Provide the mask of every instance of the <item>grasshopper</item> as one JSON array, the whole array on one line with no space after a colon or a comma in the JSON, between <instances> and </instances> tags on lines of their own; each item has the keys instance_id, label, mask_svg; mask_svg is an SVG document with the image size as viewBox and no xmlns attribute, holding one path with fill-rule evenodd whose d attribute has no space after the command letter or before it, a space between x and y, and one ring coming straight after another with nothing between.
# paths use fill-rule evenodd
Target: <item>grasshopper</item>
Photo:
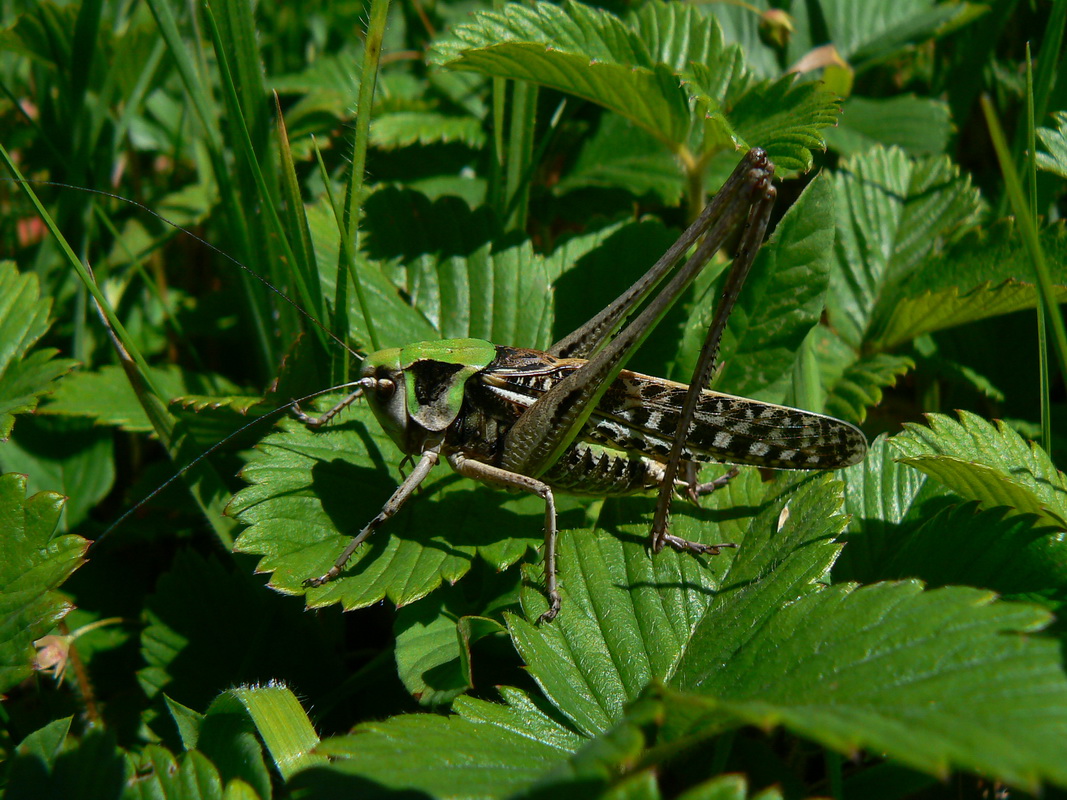
<instances>
[{"instance_id":1,"label":"grasshopper","mask_svg":"<svg viewBox=\"0 0 1067 800\"><path fill-rule=\"evenodd\" d=\"M649 546L655 553L667 545L681 552L715 555L732 543L710 545L683 539L668 532L669 507L675 491L683 489L694 499L721 486L736 470L709 484L696 482L696 463L721 462L784 469L833 469L855 464L866 456L866 439L855 426L823 415L715 392L703 387L712 372L726 321L763 239L776 193L772 183L774 167L761 149L751 149L698 218L647 273L597 315L544 352L471 339L426 342L374 352L365 358L355 390L322 416L313 418L296 408L296 415L310 426L322 425L359 397L365 398L379 423L404 453L418 461L376 516L351 541L325 574L304 581L305 588L322 586L340 575L357 547L400 509L443 457L457 474L500 488L537 494L544 500L544 569L549 608L539 620L548 623L559 613L561 603L556 574L556 492L612 497L645 491L660 492ZM741 240L690 385L627 371L622 367L710 259L739 227ZM654 298L649 298L702 235L703 241ZM626 320L647 299L649 303L626 325Z\"/></svg>"}]
</instances>

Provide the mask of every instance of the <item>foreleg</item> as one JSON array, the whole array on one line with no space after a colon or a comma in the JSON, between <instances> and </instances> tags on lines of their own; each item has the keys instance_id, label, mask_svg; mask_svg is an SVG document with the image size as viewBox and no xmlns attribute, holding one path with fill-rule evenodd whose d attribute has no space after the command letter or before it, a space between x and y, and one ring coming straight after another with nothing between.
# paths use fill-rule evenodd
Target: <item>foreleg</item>
<instances>
[{"instance_id":1,"label":"foreleg","mask_svg":"<svg viewBox=\"0 0 1067 800\"><path fill-rule=\"evenodd\" d=\"M399 511L403 504L415 491L439 460L441 444L439 444L424 451L414 469L403 481L376 516L354 537L334 564L325 574L316 578L310 578L303 582L305 587L316 587L324 585L338 577L356 549L365 540L380 526Z\"/></svg>"}]
</instances>

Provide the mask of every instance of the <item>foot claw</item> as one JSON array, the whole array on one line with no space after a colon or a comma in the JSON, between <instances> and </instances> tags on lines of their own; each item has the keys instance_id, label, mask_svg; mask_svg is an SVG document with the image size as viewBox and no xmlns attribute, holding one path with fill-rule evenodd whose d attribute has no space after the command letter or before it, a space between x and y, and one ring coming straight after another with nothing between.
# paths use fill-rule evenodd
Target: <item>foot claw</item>
<instances>
[{"instance_id":1,"label":"foot claw","mask_svg":"<svg viewBox=\"0 0 1067 800\"><path fill-rule=\"evenodd\" d=\"M301 584L305 588L313 588L320 587L334 580L340 573L340 569L335 566L321 576L307 579Z\"/></svg>"},{"instance_id":2,"label":"foot claw","mask_svg":"<svg viewBox=\"0 0 1067 800\"><path fill-rule=\"evenodd\" d=\"M722 548L735 548L739 546L735 543L704 544L704 543L690 541L667 533L663 538L662 542L678 552L687 552L695 554L719 555Z\"/></svg>"},{"instance_id":3,"label":"foot claw","mask_svg":"<svg viewBox=\"0 0 1067 800\"><path fill-rule=\"evenodd\" d=\"M293 415L306 426L313 429L320 427L324 424L325 420L321 417L309 415L301 409L299 403L294 401L292 408Z\"/></svg>"},{"instance_id":4,"label":"foot claw","mask_svg":"<svg viewBox=\"0 0 1067 800\"><path fill-rule=\"evenodd\" d=\"M551 622L557 615L561 606L561 598L558 592L553 592L549 594L549 609L538 618L538 624L547 623Z\"/></svg>"}]
</instances>

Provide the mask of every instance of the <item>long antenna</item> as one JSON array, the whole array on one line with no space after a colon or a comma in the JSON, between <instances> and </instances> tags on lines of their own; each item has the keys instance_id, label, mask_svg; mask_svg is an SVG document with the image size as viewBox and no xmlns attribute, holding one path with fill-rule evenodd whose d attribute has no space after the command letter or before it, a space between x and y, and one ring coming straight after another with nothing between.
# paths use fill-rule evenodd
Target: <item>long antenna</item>
<instances>
[{"instance_id":1,"label":"long antenna","mask_svg":"<svg viewBox=\"0 0 1067 800\"><path fill-rule=\"evenodd\" d=\"M363 355L352 348L320 321L267 279L256 272L232 255L214 244L142 203L115 193L104 190L79 186L56 181L1 178L5 182L20 183L69 189L114 199L138 208L153 216L162 222L183 233L227 260L257 280L291 306L300 314L317 327L354 357L362 360Z\"/></svg>"},{"instance_id":2,"label":"long antenna","mask_svg":"<svg viewBox=\"0 0 1067 800\"><path fill-rule=\"evenodd\" d=\"M57 181L0 178L6 182L48 186L73 190L118 200L146 212L172 228L186 235L224 258L257 280L283 300L353 356L362 360L363 356L330 330L320 321L272 283L239 260L214 244L140 202L109 191L84 187ZM90 549L94 547L145 505L202 461L236 437L250 428L277 417L302 403L339 389L357 387L348 402L358 396L360 381L356 380L322 389L282 405L246 423L206 449L172 475L163 483L128 509L91 542ZM105 326L114 339L106 318L101 311ZM122 355L121 343L116 339L115 343Z\"/></svg>"},{"instance_id":3,"label":"long antenna","mask_svg":"<svg viewBox=\"0 0 1067 800\"><path fill-rule=\"evenodd\" d=\"M117 528L121 526L127 519L203 460L217 451L228 442L245 431L265 421L278 416L299 404L336 390L344 388L360 387L361 381L357 380L329 387L290 401L246 423L211 446L175 473L150 493L138 501L124 512L121 516L92 541L90 550Z\"/></svg>"}]
</instances>

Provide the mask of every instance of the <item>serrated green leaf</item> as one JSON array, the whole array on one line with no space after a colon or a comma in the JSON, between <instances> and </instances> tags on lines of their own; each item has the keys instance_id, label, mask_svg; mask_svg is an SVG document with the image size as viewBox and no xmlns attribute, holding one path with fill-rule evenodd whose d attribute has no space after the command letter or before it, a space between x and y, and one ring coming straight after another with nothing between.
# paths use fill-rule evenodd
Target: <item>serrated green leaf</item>
<instances>
[{"instance_id":1,"label":"serrated green leaf","mask_svg":"<svg viewBox=\"0 0 1067 800\"><path fill-rule=\"evenodd\" d=\"M283 422L283 430L268 437L259 446L260 453L241 473L251 485L235 495L228 511L249 526L235 545L238 551L264 556L257 570L272 573L271 586L287 594L304 594L303 580L324 573L359 529L376 514L400 481L389 476L404 457L365 407L351 410L327 431L311 432L295 421ZM538 497L508 495L468 483L443 468L432 473L407 508L355 553L344 574L328 585L308 592L308 604L315 607L341 602L346 609L363 607L387 598L401 606L424 596L445 581L453 583L467 573L477 552L498 568L508 567L539 542L543 503Z\"/></svg>"},{"instance_id":2,"label":"serrated green leaf","mask_svg":"<svg viewBox=\"0 0 1067 800\"><path fill-rule=\"evenodd\" d=\"M1012 224L1002 223L991 229L972 232L949 250L925 261L898 283L886 287L875 309L867 336L872 347L890 349L923 334L975 321L1034 307L1037 301L1030 260ZM1067 299L1067 228L1061 223L1040 231L1040 242L1048 257L1057 300Z\"/></svg>"},{"instance_id":3,"label":"serrated green leaf","mask_svg":"<svg viewBox=\"0 0 1067 800\"><path fill-rule=\"evenodd\" d=\"M1052 114L1056 125L1055 129L1040 127L1036 129L1036 135L1048 152L1037 152L1036 161L1039 168L1067 179L1067 111L1057 111Z\"/></svg>"},{"instance_id":4,"label":"serrated green leaf","mask_svg":"<svg viewBox=\"0 0 1067 800\"><path fill-rule=\"evenodd\" d=\"M340 785L330 773L370 782L366 788L378 787L378 791L407 788L454 798L502 798L533 784L543 773L567 760L583 740L539 711L527 697L516 690L505 691L506 706L468 698L458 698L455 704L457 715L448 717L426 714L397 716L382 722L365 723L357 727L351 736L324 739L317 752L335 757L329 771L312 769L296 777L289 788L319 790Z\"/></svg>"},{"instance_id":5,"label":"serrated green leaf","mask_svg":"<svg viewBox=\"0 0 1067 800\"><path fill-rule=\"evenodd\" d=\"M30 416L16 429L11 439L0 447L0 472L17 472L29 476L28 491L34 493L42 491L56 492L67 497L60 522L60 530L65 532L84 521L93 507L112 490L115 477L112 436L106 431L92 426L84 420L61 420Z\"/></svg>"},{"instance_id":6,"label":"serrated green leaf","mask_svg":"<svg viewBox=\"0 0 1067 800\"><path fill-rule=\"evenodd\" d=\"M864 747L919 770L944 777L954 767L968 768L1032 791L1044 780L1067 783L1067 747L1060 733L1067 722L1067 686L1056 641L1028 635L1048 624L1049 614L1032 606L995 601L991 593L957 586L925 592L916 581L863 587L833 586L800 599L769 616L762 625L743 628L734 657L698 674L695 682L676 681L689 691L667 699L669 736L706 734L742 723L766 726L779 724L846 754Z\"/></svg>"},{"instance_id":7,"label":"serrated green leaf","mask_svg":"<svg viewBox=\"0 0 1067 800\"><path fill-rule=\"evenodd\" d=\"M596 132L584 142L576 160L552 191L559 195L587 187L608 188L620 188L639 196L654 192L664 204L675 205L684 192L684 180L674 157L646 132L619 115L604 115Z\"/></svg>"},{"instance_id":8,"label":"serrated green leaf","mask_svg":"<svg viewBox=\"0 0 1067 800\"><path fill-rule=\"evenodd\" d=\"M846 509L852 516L842 554L834 568L835 582L850 581L871 582L890 579L920 578L932 587L959 583L987 588L1012 597L1039 602L1056 609L1062 600L1067 554L1053 529L1042 528L1031 515L1005 516L1005 510L977 511L972 503L963 504L939 482L893 459L895 451L883 435L872 443L865 462L840 472L846 487Z\"/></svg>"},{"instance_id":9,"label":"serrated green leaf","mask_svg":"<svg viewBox=\"0 0 1067 800\"><path fill-rule=\"evenodd\" d=\"M535 254L529 241L494 249L491 244L498 228L484 208L474 213L456 198L443 198L433 203L415 192L386 189L376 193L366 202L366 253L375 259L393 266L386 267L394 283L407 294L433 330L420 337L399 339L392 344L407 344L424 339L477 337L500 343L543 348L549 346L553 301L550 285L563 269L551 259ZM399 229L393 220L407 214L422 221L416 233ZM593 247L598 237L585 237L586 247Z\"/></svg>"},{"instance_id":10,"label":"serrated green leaf","mask_svg":"<svg viewBox=\"0 0 1067 800\"><path fill-rule=\"evenodd\" d=\"M889 4L859 4L843 0L825 0L820 5L820 12L828 30L829 38L846 59L856 65L884 60L905 47L913 46L952 30L974 18L982 10L965 3L946 5L937 3L933 0L906 0Z\"/></svg>"},{"instance_id":11,"label":"serrated green leaf","mask_svg":"<svg viewBox=\"0 0 1067 800\"><path fill-rule=\"evenodd\" d=\"M824 146L818 129L835 123L838 101L813 84L795 88L792 76L756 87L739 99L733 109L725 107L729 88L745 74L738 47L724 45L721 31L714 19L685 4L645 3L627 24L607 12L568 2L561 6L508 4L499 12L477 12L475 21L455 28L450 37L436 43L433 59L452 68L475 70L494 77L530 81L590 100L620 114L676 154L689 146L690 132L698 123L703 126L704 152L758 145L766 149L782 172L806 169L812 164L809 148Z\"/></svg>"},{"instance_id":12,"label":"serrated green leaf","mask_svg":"<svg viewBox=\"0 0 1067 800\"><path fill-rule=\"evenodd\" d=\"M189 394L177 397L174 401L182 410L189 411L195 414L207 410L227 409L241 415L247 415L258 406L265 405L262 397L250 395L209 395Z\"/></svg>"},{"instance_id":13,"label":"serrated green leaf","mask_svg":"<svg viewBox=\"0 0 1067 800\"><path fill-rule=\"evenodd\" d=\"M894 385L897 379L915 366L910 357L879 353L861 356L847 367L842 375L829 389L824 409L826 414L858 424L864 421L868 409L879 405L882 399L882 389Z\"/></svg>"},{"instance_id":14,"label":"serrated green leaf","mask_svg":"<svg viewBox=\"0 0 1067 800\"><path fill-rule=\"evenodd\" d=\"M474 149L481 149L485 144L485 134L481 121L473 117L463 117L428 111L398 111L376 115L372 122L370 132L370 141L373 146L385 149L405 147L415 144L423 145L458 142Z\"/></svg>"},{"instance_id":15,"label":"serrated green leaf","mask_svg":"<svg viewBox=\"0 0 1067 800\"><path fill-rule=\"evenodd\" d=\"M287 75L271 75L271 86L281 94L305 94L324 93L337 97L340 104L350 104L352 98L357 96L361 77L358 71L352 68L352 51L337 53L322 53L301 72Z\"/></svg>"},{"instance_id":16,"label":"serrated green leaf","mask_svg":"<svg viewBox=\"0 0 1067 800\"><path fill-rule=\"evenodd\" d=\"M432 61L455 68L476 70L488 75L537 83L592 100L625 116L673 150L687 139L690 115L685 96L671 67L657 62L637 34L611 13L568 2L559 7L542 2L531 7L508 3L502 12L476 12L473 22L453 29L451 37L435 42Z\"/></svg>"},{"instance_id":17,"label":"serrated green leaf","mask_svg":"<svg viewBox=\"0 0 1067 800\"><path fill-rule=\"evenodd\" d=\"M875 310L886 300L896 301L898 297L885 298L887 286L905 279L947 235L974 220L981 204L978 192L947 158L912 161L901 150L876 148L846 162L836 176L837 266L832 275L828 309L831 325L848 344L858 350L869 337Z\"/></svg>"},{"instance_id":18,"label":"serrated green leaf","mask_svg":"<svg viewBox=\"0 0 1067 800\"><path fill-rule=\"evenodd\" d=\"M826 137L831 148L846 156L855 156L876 146L898 147L914 158L944 153L953 128L948 105L935 99L904 95L874 99L862 97L851 97L844 102L839 126L827 130Z\"/></svg>"},{"instance_id":19,"label":"serrated green leaf","mask_svg":"<svg viewBox=\"0 0 1067 800\"><path fill-rule=\"evenodd\" d=\"M116 747L113 734L97 728L79 736L69 735L69 719L60 719L29 735L16 749L14 756L6 765L4 800L34 800L38 798L84 798L88 800L110 800L121 795L130 774L130 767L123 755Z\"/></svg>"},{"instance_id":20,"label":"serrated green leaf","mask_svg":"<svg viewBox=\"0 0 1067 800\"><path fill-rule=\"evenodd\" d=\"M123 369L114 365L106 365L95 371L76 371L60 383L48 402L42 409L41 413L89 418L99 425L109 425L131 432L150 433L154 430ZM150 370L152 379L166 398L186 398L185 406L197 412L208 407L228 406L243 414L263 399L257 395L223 395L219 393L238 389L231 382L214 375L203 375L168 365Z\"/></svg>"},{"instance_id":21,"label":"serrated green leaf","mask_svg":"<svg viewBox=\"0 0 1067 800\"><path fill-rule=\"evenodd\" d=\"M834 578L840 581L872 582L887 577L879 572L886 553L896 546L901 530L927 519L946 505L946 491L935 481L929 481L923 473L897 463L884 435L870 443L867 456L863 462L838 472L845 485L845 511L851 516L843 540L847 543L833 569Z\"/></svg>"},{"instance_id":22,"label":"serrated green leaf","mask_svg":"<svg viewBox=\"0 0 1067 800\"><path fill-rule=\"evenodd\" d=\"M470 646L483 636L503 632L504 628L499 622L484 617L462 616L455 610L460 604L455 597L445 597L448 592L437 592L430 598L398 610L395 624L395 650L398 674L407 689L421 705L432 707L448 703L473 686Z\"/></svg>"},{"instance_id":23,"label":"serrated green leaf","mask_svg":"<svg viewBox=\"0 0 1067 800\"><path fill-rule=\"evenodd\" d=\"M714 66L731 63L740 56L740 49L735 45L727 46L716 18L701 13L698 7L675 3L649 2L641 5L626 21L647 52L647 62L643 53L630 63L648 66L657 63L665 64L678 73L686 71L691 64ZM728 76L731 70L722 70Z\"/></svg>"},{"instance_id":24,"label":"serrated green leaf","mask_svg":"<svg viewBox=\"0 0 1067 800\"><path fill-rule=\"evenodd\" d=\"M643 546L647 528L643 525L621 525L611 512L613 503L606 503L597 527L620 530L616 537L599 532L561 538L558 560L563 598L562 610L552 624L535 626L517 617L508 618L512 636L530 671L547 696L585 735L601 734L622 718L624 706L652 682L667 680L681 672L720 662L704 656L711 641L728 641L714 610L725 594L730 596L759 579L777 584L780 602L803 594L826 571L838 548L821 540L841 529L845 521L828 507L841 501L823 479L761 506L762 489L754 471L747 471L710 497L720 509L760 510L741 537L735 531L745 525L747 515L735 515L732 525L709 530L682 516L675 516L673 533L706 542L731 540L742 544L736 555L702 559L666 550L650 558ZM523 594L523 608L531 620L548 607L539 590L533 589ZM783 507L790 506L789 519L783 519ZM715 575L722 566L727 568L722 578ZM752 608L753 616L768 610Z\"/></svg>"},{"instance_id":25,"label":"serrated green leaf","mask_svg":"<svg viewBox=\"0 0 1067 800\"><path fill-rule=\"evenodd\" d=\"M179 553L171 569L158 579L154 592L145 600L145 626L141 635L141 654L146 666L137 673L138 682L150 698L163 691L173 700L193 708L203 708L216 697L220 686L267 682L279 675L286 675L294 688L341 680L340 665L328 657L331 643L324 629L303 612L301 605L264 591L262 581L253 577L247 565L227 569L190 551ZM220 626L217 621L222 607L235 619L243 620L242 625ZM212 663L211 672L181 669L182 663Z\"/></svg>"},{"instance_id":26,"label":"serrated green leaf","mask_svg":"<svg viewBox=\"0 0 1067 800\"><path fill-rule=\"evenodd\" d=\"M1041 523L1062 530L1067 526L1067 479L1053 464L1046 452L1033 442L1027 442L1017 433L1002 422L992 423L969 412L959 411L959 422L943 415L931 414L927 416L929 427L908 423L906 432L892 439L891 444L904 455L901 462L917 468L940 481L964 498L978 501L986 508L1005 506L1015 511L1037 515Z\"/></svg>"},{"instance_id":27,"label":"serrated green leaf","mask_svg":"<svg viewBox=\"0 0 1067 800\"><path fill-rule=\"evenodd\" d=\"M1008 515L1004 509L977 510L974 503L947 508L921 523L903 531L890 548L882 554L878 579L919 578L932 587L961 584L990 589L1007 598L1039 603L1054 611L1061 609L1067 596L1067 547L1055 528L1041 527L1030 515Z\"/></svg>"},{"instance_id":28,"label":"serrated green leaf","mask_svg":"<svg viewBox=\"0 0 1067 800\"><path fill-rule=\"evenodd\" d=\"M821 132L838 124L840 112L840 100L817 83L796 81L795 76L788 75L778 80L764 82L753 87L738 98L729 114L733 128L748 144L762 146L776 167L779 177L794 172L807 172L813 165L812 150L825 150L826 144Z\"/></svg>"},{"instance_id":29,"label":"serrated green leaf","mask_svg":"<svg viewBox=\"0 0 1067 800\"><path fill-rule=\"evenodd\" d=\"M910 298L895 304L887 319L879 320L879 328L871 332L870 339L872 346L883 348L893 348L921 335L987 318L1035 307L1037 296L1033 283L1010 280L998 285L984 282L965 292L955 287ZM1067 299L1067 286L1054 286L1054 300L1058 303Z\"/></svg>"},{"instance_id":30,"label":"serrated green leaf","mask_svg":"<svg viewBox=\"0 0 1067 800\"><path fill-rule=\"evenodd\" d=\"M620 719L625 705L651 681L669 672L720 580L717 575L726 559L701 559L667 550L651 559L642 546L648 525L627 525L627 540L603 531L563 532L558 545L558 570L563 609L551 625L534 625L516 616L507 619L515 645L543 692L584 734L591 736L604 732ZM537 583L522 595L526 618L535 619L548 608ZM596 527L615 530L629 514L614 511L615 503L607 502ZM690 535L694 527L675 524L675 534Z\"/></svg>"},{"instance_id":31,"label":"serrated green leaf","mask_svg":"<svg viewBox=\"0 0 1067 800\"><path fill-rule=\"evenodd\" d=\"M568 761L556 766L519 797L534 798L565 796L606 796L597 790L609 786L623 771L630 771L648 747L648 733L658 722L655 716L655 710L646 704L633 707L626 716L609 730L585 742ZM642 784L647 788L654 788L653 770L644 770L650 779ZM607 796L615 796L612 791Z\"/></svg>"},{"instance_id":32,"label":"serrated green leaf","mask_svg":"<svg viewBox=\"0 0 1067 800\"><path fill-rule=\"evenodd\" d=\"M37 276L31 272L21 276L12 262L0 262L0 442L10 435L16 414L32 412L36 408L40 397L53 388L52 383L75 365L74 360L54 358L59 351L52 349L32 349L34 345L48 329L51 298L41 298Z\"/></svg>"},{"instance_id":33,"label":"serrated green leaf","mask_svg":"<svg viewBox=\"0 0 1067 800\"><path fill-rule=\"evenodd\" d=\"M1005 393L992 384L990 380L980 373L964 364L946 359L933 359L931 365L936 373L939 372L949 377L949 379L962 385L970 386L974 391L997 403L1003 403L1006 399Z\"/></svg>"},{"instance_id":34,"label":"serrated green leaf","mask_svg":"<svg viewBox=\"0 0 1067 800\"><path fill-rule=\"evenodd\" d=\"M134 762L138 779L139 797L163 800L223 800L229 796L224 793L223 782L214 764L203 753L193 750L184 753L177 759L168 750L150 743Z\"/></svg>"},{"instance_id":35,"label":"serrated green leaf","mask_svg":"<svg viewBox=\"0 0 1067 800\"><path fill-rule=\"evenodd\" d=\"M64 501L61 495L47 491L26 498L27 477L18 473L0 476L0 551L0 692L5 692L33 674L35 661L34 641L49 632L72 608L71 602L55 590L83 563L89 541L75 535L54 536Z\"/></svg>"},{"instance_id":36,"label":"serrated green leaf","mask_svg":"<svg viewBox=\"0 0 1067 800\"><path fill-rule=\"evenodd\" d=\"M720 590L693 632L692 638L669 680L673 686L698 687L716 670L729 661L746 660L745 640L789 603L819 589L840 550L834 539L844 528L848 520L841 512L841 487L826 474L783 480L782 492L753 519L746 544L732 564Z\"/></svg>"}]
</instances>

